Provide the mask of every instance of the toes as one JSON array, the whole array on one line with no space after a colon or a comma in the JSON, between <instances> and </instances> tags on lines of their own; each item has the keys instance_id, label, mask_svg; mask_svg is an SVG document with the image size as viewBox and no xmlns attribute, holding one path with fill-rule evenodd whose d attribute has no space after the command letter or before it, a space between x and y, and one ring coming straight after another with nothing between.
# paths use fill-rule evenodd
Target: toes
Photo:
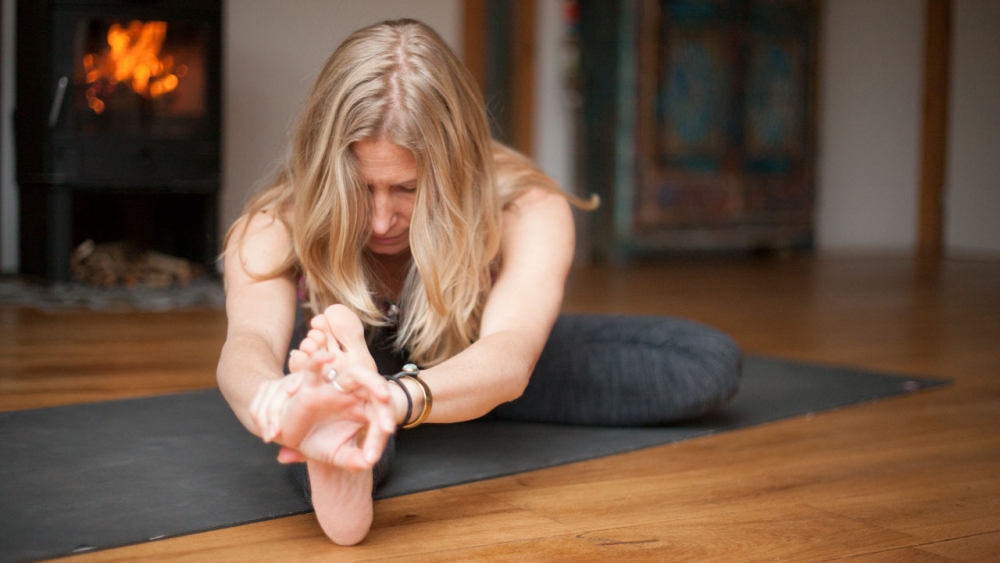
<instances>
[{"instance_id":1,"label":"toes","mask_svg":"<svg viewBox=\"0 0 1000 563\"><path fill-rule=\"evenodd\" d=\"M321 330L313 329L307 333L307 338L315 343L318 349L329 349L334 348L330 351L337 351L340 347L336 340L329 339L326 333Z\"/></svg>"},{"instance_id":2,"label":"toes","mask_svg":"<svg viewBox=\"0 0 1000 563\"><path fill-rule=\"evenodd\" d=\"M317 315L312 318L310 322L311 329L314 329L329 333L330 329L326 314L324 311L324 314ZM331 307L326 310L333 309Z\"/></svg>"},{"instance_id":3,"label":"toes","mask_svg":"<svg viewBox=\"0 0 1000 563\"><path fill-rule=\"evenodd\" d=\"M348 346L357 346L359 343L364 344L364 328L359 318L346 306L337 304L328 307L324 312L325 321L328 326L328 332L333 335L344 344Z\"/></svg>"},{"instance_id":4,"label":"toes","mask_svg":"<svg viewBox=\"0 0 1000 563\"><path fill-rule=\"evenodd\" d=\"M364 342L364 329L362 324L355 314L345 306L337 304L329 307L323 313L312 318L310 324L312 329L309 333L309 338L314 338L318 334L322 334L327 346L331 348L336 347L343 351L349 347L356 347L359 340Z\"/></svg>"},{"instance_id":5,"label":"toes","mask_svg":"<svg viewBox=\"0 0 1000 563\"><path fill-rule=\"evenodd\" d=\"M307 337L308 338L304 339L300 345L299 350L310 356L316 353L320 348L318 344L312 339Z\"/></svg>"},{"instance_id":6,"label":"toes","mask_svg":"<svg viewBox=\"0 0 1000 563\"><path fill-rule=\"evenodd\" d=\"M314 330L324 333L328 341L327 348L334 348L334 342L345 355L347 364L359 364L374 369L375 363L368 349L363 324L354 312L344 305L337 304L326 308L322 315L319 315L312 320L311 324Z\"/></svg>"}]
</instances>

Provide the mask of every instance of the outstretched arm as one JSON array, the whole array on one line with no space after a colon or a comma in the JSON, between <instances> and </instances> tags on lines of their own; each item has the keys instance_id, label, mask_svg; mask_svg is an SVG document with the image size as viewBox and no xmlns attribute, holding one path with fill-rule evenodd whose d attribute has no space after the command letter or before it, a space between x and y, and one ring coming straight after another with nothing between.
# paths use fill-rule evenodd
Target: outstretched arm
<instances>
[{"instance_id":1,"label":"outstretched arm","mask_svg":"<svg viewBox=\"0 0 1000 563\"><path fill-rule=\"evenodd\" d=\"M284 355L292 332L296 303L296 283L290 276L260 278L281 263L291 246L285 226L268 211L252 218L245 232L238 223L225 264L229 328L218 369L218 379L221 390L237 416L250 431L264 439L299 449L308 457L344 467L360 468L374 464L394 426L387 384L365 364L351 355L326 353L307 339L308 348L300 353L297 374L283 378ZM344 372L342 383L351 393L336 393L323 376L330 367ZM345 444L360 447L363 441L365 462L357 455L344 456ZM340 440L316 440L321 435L329 437L335 431ZM367 436L365 440L351 441L346 437ZM364 334L359 323L354 332Z\"/></svg>"},{"instance_id":2,"label":"outstretched arm","mask_svg":"<svg viewBox=\"0 0 1000 563\"><path fill-rule=\"evenodd\" d=\"M296 303L296 282L289 274L260 280L256 275L268 273L281 263L292 244L287 230L273 211L265 211L248 218L244 217L234 228L225 256L224 269L228 330L217 371L219 387L240 421L254 434L263 438L267 430L251 417L250 405L263 383L282 381L284 358L293 329Z\"/></svg>"},{"instance_id":3,"label":"outstretched arm","mask_svg":"<svg viewBox=\"0 0 1000 563\"><path fill-rule=\"evenodd\" d=\"M513 400L522 394L561 308L565 281L572 263L575 241L575 233L572 215L566 198L537 189L523 193L503 215L502 267L484 309L479 340L456 356L420 374L433 391L434 405L429 422L456 422L481 417L501 403Z\"/></svg>"}]
</instances>

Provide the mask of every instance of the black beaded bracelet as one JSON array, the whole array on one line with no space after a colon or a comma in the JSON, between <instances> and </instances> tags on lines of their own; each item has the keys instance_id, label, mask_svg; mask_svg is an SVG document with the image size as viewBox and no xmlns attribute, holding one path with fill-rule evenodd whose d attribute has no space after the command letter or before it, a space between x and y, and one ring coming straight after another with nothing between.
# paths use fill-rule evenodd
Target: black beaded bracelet
<instances>
[{"instance_id":1,"label":"black beaded bracelet","mask_svg":"<svg viewBox=\"0 0 1000 563\"><path fill-rule=\"evenodd\" d=\"M407 413L402 423L398 425L398 428L407 429L415 427L421 424L429 417L433 404L433 400L429 387L424 381L419 378L419 368L414 364L411 363L404 365L402 371L394 375L387 375L383 376L388 380L392 381L399 385L407 400ZM411 421L413 406L412 398L407 388L401 381L404 377L411 379L420 387L424 402L420 413L415 420Z\"/></svg>"},{"instance_id":2,"label":"black beaded bracelet","mask_svg":"<svg viewBox=\"0 0 1000 563\"><path fill-rule=\"evenodd\" d=\"M402 423L397 426L401 428L408 423L412 414L413 403L411 395L405 385L395 376L385 375L385 379L394 383L400 387L406 399L407 405L407 409Z\"/></svg>"}]
</instances>

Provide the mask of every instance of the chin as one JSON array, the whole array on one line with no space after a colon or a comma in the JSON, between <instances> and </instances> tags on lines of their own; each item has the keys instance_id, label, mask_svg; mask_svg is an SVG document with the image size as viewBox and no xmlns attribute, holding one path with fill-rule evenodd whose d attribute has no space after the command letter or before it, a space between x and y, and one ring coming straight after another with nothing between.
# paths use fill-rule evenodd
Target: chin
<instances>
[{"instance_id":1,"label":"chin","mask_svg":"<svg viewBox=\"0 0 1000 563\"><path fill-rule=\"evenodd\" d=\"M393 245L389 246L375 245L368 245L368 249L372 254L386 256L395 256L403 253L409 250L409 245Z\"/></svg>"}]
</instances>

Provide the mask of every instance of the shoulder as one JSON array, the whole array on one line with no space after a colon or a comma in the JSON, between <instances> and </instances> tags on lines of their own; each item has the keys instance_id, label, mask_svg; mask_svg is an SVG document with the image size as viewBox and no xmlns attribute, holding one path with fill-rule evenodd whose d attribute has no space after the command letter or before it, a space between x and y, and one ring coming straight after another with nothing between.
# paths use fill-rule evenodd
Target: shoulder
<instances>
[{"instance_id":1,"label":"shoulder","mask_svg":"<svg viewBox=\"0 0 1000 563\"><path fill-rule=\"evenodd\" d=\"M537 261L548 262L545 267L553 266L561 269L562 265L571 261L575 245L575 227L571 208L565 197L545 189L537 188L529 188L521 193L505 207L502 216L502 232L501 251L504 264L509 265L520 262L527 258L534 258L539 260L531 260L537 267Z\"/></svg>"},{"instance_id":2,"label":"shoulder","mask_svg":"<svg viewBox=\"0 0 1000 563\"><path fill-rule=\"evenodd\" d=\"M286 217L272 207L239 218L230 229L225 248L225 264L227 272L236 267L252 275L264 275L277 272L286 262L293 248L292 236Z\"/></svg>"}]
</instances>

